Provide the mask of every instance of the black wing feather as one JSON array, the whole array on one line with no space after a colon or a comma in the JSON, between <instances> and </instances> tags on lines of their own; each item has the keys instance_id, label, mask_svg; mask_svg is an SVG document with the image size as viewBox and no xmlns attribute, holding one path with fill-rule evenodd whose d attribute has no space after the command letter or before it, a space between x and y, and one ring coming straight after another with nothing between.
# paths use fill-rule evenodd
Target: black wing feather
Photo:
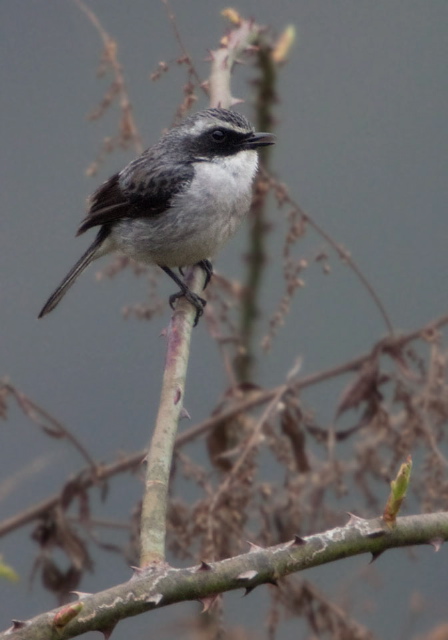
<instances>
[{"instance_id":1,"label":"black wing feather","mask_svg":"<svg viewBox=\"0 0 448 640\"><path fill-rule=\"evenodd\" d=\"M126 180L126 190L121 187L120 180L121 174L115 174L108 180L92 195L87 215L82 222L78 230L77 236L94 226L109 225L123 218L130 218L152 216L163 213L169 206L173 196L187 186L193 177L194 169L190 163L176 166L161 164L150 171L151 158L144 154L128 166Z\"/></svg>"}]
</instances>

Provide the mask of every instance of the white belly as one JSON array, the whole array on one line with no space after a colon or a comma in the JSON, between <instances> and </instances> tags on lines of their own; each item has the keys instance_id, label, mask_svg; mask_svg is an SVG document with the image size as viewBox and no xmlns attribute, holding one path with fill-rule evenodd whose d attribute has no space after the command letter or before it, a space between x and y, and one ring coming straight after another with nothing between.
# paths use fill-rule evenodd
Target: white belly
<instances>
[{"instance_id":1,"label":"white belly","mask_svg":"<svg viewBox=\"0 0 448 640\"><path fill-rule=\"evenodd\" d=\"M252 183L257 167L257 154L253 150L240 152L235 156L219 159L215 162L195 162L195 175L188 189L173 198L170 209L158 215L124 220L115 224L111 234L111 239L116 249L141 262L158 264L169 267L188 266L212 256L235 232L250 207L252 195Z\"/></svg>"}]
</instances>

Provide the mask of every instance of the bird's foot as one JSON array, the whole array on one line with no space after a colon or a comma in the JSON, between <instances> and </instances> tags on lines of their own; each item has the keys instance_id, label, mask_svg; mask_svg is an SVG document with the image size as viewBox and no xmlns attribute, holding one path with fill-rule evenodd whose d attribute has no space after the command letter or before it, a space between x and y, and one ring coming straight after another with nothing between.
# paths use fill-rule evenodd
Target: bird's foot
<instances>
[{"instance_id":1,"label":"bird's foot","mask_svg":"<svg viewBox=\"0 0 448 640\"><path fill-rule=\"evenodd\" d=\"M174 305L176 301L180 298L184 297L196 308L196 313L193 325L194 327L198 324L199 318L203 315L205 304L206 306L206 300L202 298L193 292L187 287L185 285L185 288L169 297L169 303L171 308L174 309Z\"/></svg>"}]
</instances>

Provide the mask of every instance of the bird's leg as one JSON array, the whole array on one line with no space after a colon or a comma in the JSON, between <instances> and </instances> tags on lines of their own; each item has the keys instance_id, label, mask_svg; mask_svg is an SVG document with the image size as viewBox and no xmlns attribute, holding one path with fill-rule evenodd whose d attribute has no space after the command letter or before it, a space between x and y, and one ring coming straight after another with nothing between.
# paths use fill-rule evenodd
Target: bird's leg
<instances>
[{"instance_id":1,"label":"bird's leg","mask_svg":"<svg viewBox=\"0 0 448 640\"><path fill-rule=\"evenodd\" d=\"M174 309L174 304L177 299L184 297L196 308L196 314L193 327L197 325L199 319L203 313L204 308L206 304L206 300L202 298L190 290L188 286L169 268L161 265L159 265L164 272L180 287L180 291L174 294L169 297L169 303L172 309Z\"/></svg>"},{"instance_id":2,"label":"bird's leg","mask_svg":"<svg viewBox=\"0 0 448 640\"><path fill-rule=\"evenodd\" d=\"M205 259L195 264L197 265L194 266L198 266L204 270L206 275L206 278L203 290L207 287L210 281L213 274L213 268L212 263L207 259ZM181 275L184 276L184 268L182 267L178 267L178 269Z\"/></svg>"},{"instance_id":3,"label":"bird's leg","mask_svg":"<svg viewBox=\"0 0 448 640\"><path fill-rule=\"evenodd\" d=\"M209 283L213 274L213 267L211 262L207 259L197 262L197 266L200 266L204 271L206 275L205 283L203 289L204 291L205 289Z\"/></svg>"}]
</instances>

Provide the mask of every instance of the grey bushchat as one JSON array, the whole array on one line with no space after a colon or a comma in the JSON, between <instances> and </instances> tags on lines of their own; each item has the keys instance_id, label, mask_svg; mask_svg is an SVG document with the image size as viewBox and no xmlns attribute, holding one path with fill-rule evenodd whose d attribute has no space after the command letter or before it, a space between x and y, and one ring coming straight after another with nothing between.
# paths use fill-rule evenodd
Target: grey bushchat
<instances>
[{"instance_id":1,"label":"grey bushchat","mask_svg":"<svg viewBox=\"0 0 448 640\"><path fill-rule=\"evenodd\" d=\"M206 271L205 288L212 274L212 267L209 260L226 240L232 236L250 207L252 196L252 183L258 167L257 148L275 143L273 134L256 132L245 117L235 112L219 108L198 111L164 134L159 141L105 182L90 198L87 213L78 230L77 236L94 227L100 228L93 242L50 297L40 312L41 317L53 310L82 271L94 260L114 250L142 263L159 265L179 286L179 292L170 296L170 306L177 298L185 296L196 308L195 325L202 312L206 301L190 290L173 269L198 264Z\"/></svg>"}]
</instances>

